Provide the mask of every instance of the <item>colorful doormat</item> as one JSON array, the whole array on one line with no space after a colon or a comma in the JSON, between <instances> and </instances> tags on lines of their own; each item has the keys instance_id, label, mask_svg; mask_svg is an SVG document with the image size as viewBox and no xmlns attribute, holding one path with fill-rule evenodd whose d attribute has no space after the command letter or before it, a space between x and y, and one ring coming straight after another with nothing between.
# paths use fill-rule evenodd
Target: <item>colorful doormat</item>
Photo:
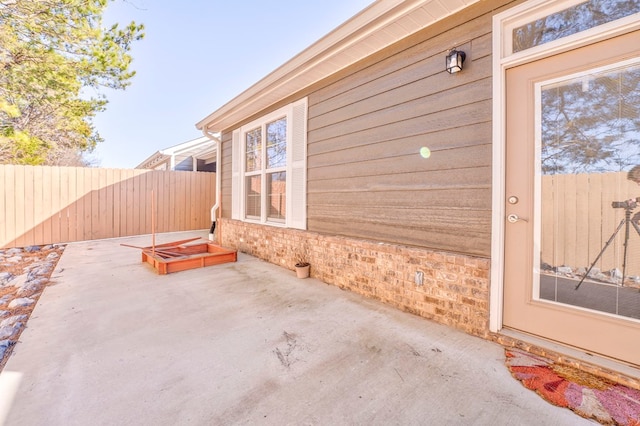
<instances>
[{"instance_id":1,"label":"colorful doormat","mask_svg":"<svg viewBox=\"0 0 640 426\"><path fill-rule=\"evenodd\" d=\"M506 349L506 364L513 376L522 382L527 388L535 391L546 400L558 406L568 408L583 417L596 420L601 423L607 425L640 426L640 391L616 384L569 366L559 365L548 359L514 349Z\"/></svg>"}]
</instances>

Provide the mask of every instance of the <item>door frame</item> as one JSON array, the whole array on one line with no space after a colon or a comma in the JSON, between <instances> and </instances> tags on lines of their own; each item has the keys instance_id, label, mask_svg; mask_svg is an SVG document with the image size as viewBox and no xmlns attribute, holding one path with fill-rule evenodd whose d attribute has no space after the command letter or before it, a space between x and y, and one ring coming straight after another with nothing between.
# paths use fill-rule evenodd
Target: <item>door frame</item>
<instances>
[{"instance_id":1,"label":"door frame","mask_svg":"<svg viewBox=\"0 0 640 426\"><path fill-rule=\"evenodd\" d=\"M511 36L513 29L544 16L563 10L585 0L563 0L551 2L547 0L529 0L493 16L492 46L493 58L493 106L492 117L493 121L492 186L492 232L489 325L490 331L497 333L503 328L504 262L505 217L506 117L505 99L506 85L506 69L530 62L632 31L640 29L640 12L618 20L554 41L518 52L513 54Z\"/></svg>"}]
</instances>

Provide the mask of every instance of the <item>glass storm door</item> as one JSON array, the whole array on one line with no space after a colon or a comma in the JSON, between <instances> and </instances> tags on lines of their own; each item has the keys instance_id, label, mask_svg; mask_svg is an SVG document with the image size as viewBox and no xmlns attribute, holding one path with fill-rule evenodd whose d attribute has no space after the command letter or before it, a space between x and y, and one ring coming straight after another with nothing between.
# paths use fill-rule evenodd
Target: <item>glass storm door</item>
<instances>
[{"instance_id":1,"label":"glass storm door","mask_svg":"<svg viewBox=\"0 0 640 426\"><path fill-rule=\"evenodd\" d=\"M631 33L506 70L507 143L506 158L504 326L640 366L640 45L640 31Z\"/></svg>"}]
</instances>

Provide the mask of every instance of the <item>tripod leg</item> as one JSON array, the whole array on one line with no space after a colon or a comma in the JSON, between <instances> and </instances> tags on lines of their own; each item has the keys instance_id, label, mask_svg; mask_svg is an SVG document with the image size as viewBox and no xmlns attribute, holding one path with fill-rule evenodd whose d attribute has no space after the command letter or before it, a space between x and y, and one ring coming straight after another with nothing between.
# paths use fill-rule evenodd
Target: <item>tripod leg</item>
<instances>
[{"instance_id":1,"label":"tripod leg","mask_svg":"<svg viewBox=\"0 0 640 426\"><path fill-rule=\"evenodd\" d=\"M635 229L639 236L640 236L640 225L639 225L635 222L632 220L631 219L631 223Z\"/></svg>"},{"instance_id":2,"label":"tripod leg","mask_svg":"<svg viewBox=\"0 0 640 426\"><path fill-rule=\"evenodd\" d=\"M623 219L613 233L609 239L605 244L598 255L588 269L585 274L580 281L573 290L578 290L595 265L601 257L605 251L612 242L617 234L625 223L627 219Z\"/></svg>"},{"instance_id":3,"label":"tripod leg","mask_svg":"<svg viewBox=\"0 0 640 426\"><path fill-rule=\"evenodd\" d=\"M626 274L627 256L627 252L629 236L629 226L631 214L631 210L626 208L625 215L625 238L624 242L623 265L623 269L621 282L621 286L624 286L624 281Z\"/></svg>"},{"instance_id":4,"label":"tripod leg","mask_svg":"<svg viewBox=\"0 0 640 426\"><path fill-rule=\"evenodd\" d=\"M630 221L632 225L636 231L639 236L640 236L640 225L632 220ZM635 217L634 215L634 218L639 215L637 213Z\"/></svg>"}]
</instances>

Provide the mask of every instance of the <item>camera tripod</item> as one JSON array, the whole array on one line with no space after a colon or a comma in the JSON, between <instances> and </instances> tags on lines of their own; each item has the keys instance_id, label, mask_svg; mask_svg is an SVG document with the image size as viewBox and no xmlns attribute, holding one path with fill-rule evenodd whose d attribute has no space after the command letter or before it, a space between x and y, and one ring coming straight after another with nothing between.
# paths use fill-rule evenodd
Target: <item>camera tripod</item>
<instances>
[{"instance_id":1,"label":"camera tripod","mask_svg":"<svg viewBox=\"0 0 640 426\"><path fill-rule=\"evenodd\" d=\"M623 258L623 268L621 285L624 285L624 280L626 275L627 257L627 252L630 229L629 225L631 224L640 237L640 226L631 219L631 213L638 204L639 198L632 202L616 202L612 203L612 207L617 208L622 206L625 210L625 217L619 224L609 239L605 244L600 252L575 288L577 291L605 251L613 241L618 233L624 225L625 227L624 251ZM639 216L640 214L635 215Z\"/></svg>"}]
</instances>

